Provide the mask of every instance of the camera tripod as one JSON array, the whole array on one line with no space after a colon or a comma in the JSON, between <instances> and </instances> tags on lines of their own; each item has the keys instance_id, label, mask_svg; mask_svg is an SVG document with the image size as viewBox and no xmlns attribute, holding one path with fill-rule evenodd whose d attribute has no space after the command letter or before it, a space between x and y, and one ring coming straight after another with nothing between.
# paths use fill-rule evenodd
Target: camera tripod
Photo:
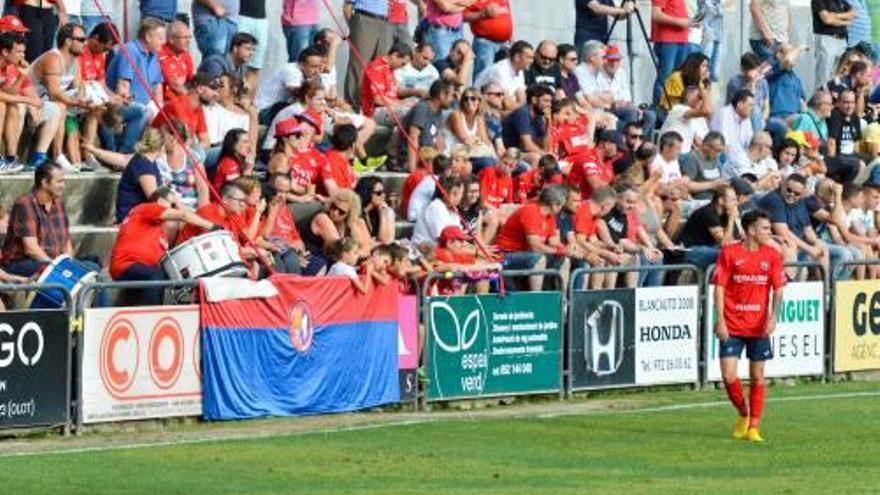
<instances>
[{"instance_id":1,"label":"camera tripod","mask_svg":"<svg viewBox=\"0 0 880 495\"><path fill-rule=\"evenodd\" d=\"M660 78L659 64L650 42L650 38L647 32L643 18L636 4L636 0L622 0L619 6L621 9L626 3L631 2L634 8L631 14L624 16L615 16L613 21L606 35L604 42L607 46L617 24L621 19L621 17L625 17L626 27L626 35L625 39L629 69L630 94L634 96L635 92L634 63L635 57L633 47L634 42L633 35L633 27L632 16L636 17L640 31L642 35L656 73ZM665 96L665 84L662 84L663 92Z\"/></svg>"}]
</instances>

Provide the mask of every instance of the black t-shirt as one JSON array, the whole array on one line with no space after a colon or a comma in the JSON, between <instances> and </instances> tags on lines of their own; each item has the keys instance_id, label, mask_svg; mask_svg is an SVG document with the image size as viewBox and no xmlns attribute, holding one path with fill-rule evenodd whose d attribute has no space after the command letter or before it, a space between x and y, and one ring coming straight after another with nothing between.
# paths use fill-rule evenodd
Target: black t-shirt
<instances>
[{"instance_id":1,"label":"black t-shirt","mask_svg":"<svg viewBox=\"0 0 880 495\"><path fill-rule=\"evenodd\" d=\"M240 0L240 15L257 19L266 19L266 0Z\"/></svg>"},{"instance_id":2,"label":"black t-shirt","mask_svg":"<svg viewBox=\"0 0 880 495\"><path fill-rule=\"evenodd\" d=\"M818 13L823 10L833 13L841 13L848 12L852 7L844 0L812 0L811 5L813 24L813 32L816 34L828 35L842 38L846 36L847 30L846 26L831 26L823 22Z\"/></svg>"},{"instance_id":3,"label":"black t-shirt","mask_svg":"<svg viewBox=\"0 0 880 495\"><path fill-rule=\"evenodd\" d=\"M713 204L710 203L694 211L688 219L678 239L680 243L687 247L694 246L718 246L717 242L709 230L718 227L723 227L727 225L728 217L726 213L718 215Z\"/></svg>"},{"instance_id":4,"label":"black t-shirt","mask_svg":"<svg viewBox=\"0 0 880 495\"><path fill-rule=\"evenodd\" d=\"M828 120L828 137L834 139L836 143L836 149L837 155L853 155L857 153L857 142L861 140L860 120L854 115L847 118L842 115L836 108L832 113Z\"/></svg>"},{"instance_id":5,"label":"black t-shirt","mask_svg":"<svg viewBox=\"0 0 880 495\"><path fill-rule=\"evenodd\" d=\"M611 237L615 243L619 243L622 239L626 238L628 226L628 218L626 213L615 207L603 219L607 226Z\"/></svg>"},{"instance_id":6,"label":"black t-shirt","mask_svg":"<svg viewBox=\"0 0 880 495\"><path fill-rule=\"evenodd\" d=\"M543 84L555 90L562 87L562 77L559 67L555 64L545 71L541 66L540 68L536 62L525 74L525 82L527 86L530 86L538 84Z\"/></svg>"},{"instance_id":7,"label":"black t-shirt","mask_svg":"<svg viewBox=\"0 0 880 495\"><path fill-rule=\"evenodd\" d=\"M577 35L585 41L592 40L598 40L604 42L608 38L609 17L603 14L598 14L588 7L589 3L593 0L575 0L575 9L576 13L575 28ZM606 6L616 6L614 0L598 0L599 3Z\"/></svg>"},{"instance_id":8,"label":"black t-shirt","mask_svg":"<svg viewBox=\"0 0 880 495\"><path fill-rule=\"evenodd\" d=\"M571 213L563 209L557 215L556 222L560 237L564 243L568 237L568 234L574 230L574 215Z\"/></svg>"}]
</instances>

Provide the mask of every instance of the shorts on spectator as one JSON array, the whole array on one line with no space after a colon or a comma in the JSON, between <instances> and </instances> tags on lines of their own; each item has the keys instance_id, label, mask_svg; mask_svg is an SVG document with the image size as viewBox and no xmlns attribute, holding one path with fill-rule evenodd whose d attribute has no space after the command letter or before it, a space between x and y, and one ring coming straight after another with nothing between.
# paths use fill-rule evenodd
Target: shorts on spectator
<instances>
[{"instance_id":1,"label":"shorts on spectator","mask_svg":"<svg viewBox=\"0 0 880 495\"><path fill-rule=\"evenodd\" d=\"M259 70L263 68L266 56L267 46L269 41L268 32L268 21L266 18L260 19L243 16L240 16L238 23L238 32L247 33L253 36L257 41L251 61L249 63L250 67Z\"/></svg>"}]
</instances>

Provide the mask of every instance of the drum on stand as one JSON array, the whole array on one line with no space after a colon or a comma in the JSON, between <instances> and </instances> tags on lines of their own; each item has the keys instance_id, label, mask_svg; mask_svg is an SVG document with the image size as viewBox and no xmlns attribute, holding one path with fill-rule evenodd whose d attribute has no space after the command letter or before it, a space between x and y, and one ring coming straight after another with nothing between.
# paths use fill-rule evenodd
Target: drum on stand
<instances>
[{"instance_id":1,"label":"drum on stand","mask_svg":"<svg viewBox=\"0 0 880 495\"><path fill-rule=\"evenodd\" d=\"M67 255L61 255L53 260L44 270L35 283L40 284L49 284L63 286L67 288L72 300L76 297L84 284L95 282L98 273L90 268ZM33 293L29 308L34 309L55 309L65 307L67 300L65 292L59 289L39 289Z\"/></svg>"},{"instance_id":2,"label":"drum on stand","mask_svg":"<svg viewBox=\"0 0 880 495\"><path fill-rule=\"evenodd\" d=\"M168 251L160 261L160 265L171 280L187 280L213 276L228 277L247 277L247 268L240 256L238 247L230 232L219 230L197 236L180 245Z\"/></svg>"}]
</instances>

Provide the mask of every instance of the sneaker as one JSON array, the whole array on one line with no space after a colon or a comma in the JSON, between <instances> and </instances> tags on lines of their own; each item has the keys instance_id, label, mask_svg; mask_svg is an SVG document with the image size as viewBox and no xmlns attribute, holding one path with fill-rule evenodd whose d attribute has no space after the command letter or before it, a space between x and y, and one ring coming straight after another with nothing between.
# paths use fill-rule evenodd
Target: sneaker
<instances>
[{"instance_id":1,"label":"sneaker","mask_svg":"<svg viewBox=\"0 0 880 495\"><path fill-rule=\"evenodd\" d=\"M79 168L75 166L67 159L65 155L61 154L56 157L55 162L66 172L71 173L75 173L79 172Z\"/></svg>"},{"instance_id":2,"label":"sneaker","mask_svg":"<svg viewBox=\"0 0 880 495\"><path fill-rule=\"evenodd\" d=\"M387 156L381 156L379 157L366 157L365 163L359 159L356 158L353 163L353 168L356 173L369 173L373 172L385 164L387 160Z\"/></svg>"},{"instance_id":3,"label":"sneaker","mask_svg":"<svg viewBox=\"0 0 880 495\"><path fill-rule=\"evenodd\" d=\"M732 435L734 439L740 440L745 439L748 433L749 427L749 418L740 416L736 420Z\"/></svg>"},{"instance_id":4,"label":"sneaker","mask_svg":"<svg viewBox=\"0 0 880 495\"><path fill-rule=\"evenodd\" d=\"M93 172L101 168L101 164L94 156L90 156L84 161L80 165L80 170L83 172Z\"/></svg>"},{"instance_id":5,"label":"sneaker","mask_svg":"<svg viewBox=\"0 0 880 495\"><path fill-rule=\"evenodd\" d=\"M757 427L749 427L747 432L746 439L752 442L764 442L764 440L761 436Z\"/></svg>"},{"instance_id":6,"label":"sneaker","mask_svg":"<svg viewBox=\"0 0 880 495\"><path fill-rule=\"evenodd\" d=\"M12 174L18 173L26 170L27 166L16 159L11 162L7 162L6 160L3 160L3 165L5 168L5 173Z\"/></svg>"}]
</instances>

